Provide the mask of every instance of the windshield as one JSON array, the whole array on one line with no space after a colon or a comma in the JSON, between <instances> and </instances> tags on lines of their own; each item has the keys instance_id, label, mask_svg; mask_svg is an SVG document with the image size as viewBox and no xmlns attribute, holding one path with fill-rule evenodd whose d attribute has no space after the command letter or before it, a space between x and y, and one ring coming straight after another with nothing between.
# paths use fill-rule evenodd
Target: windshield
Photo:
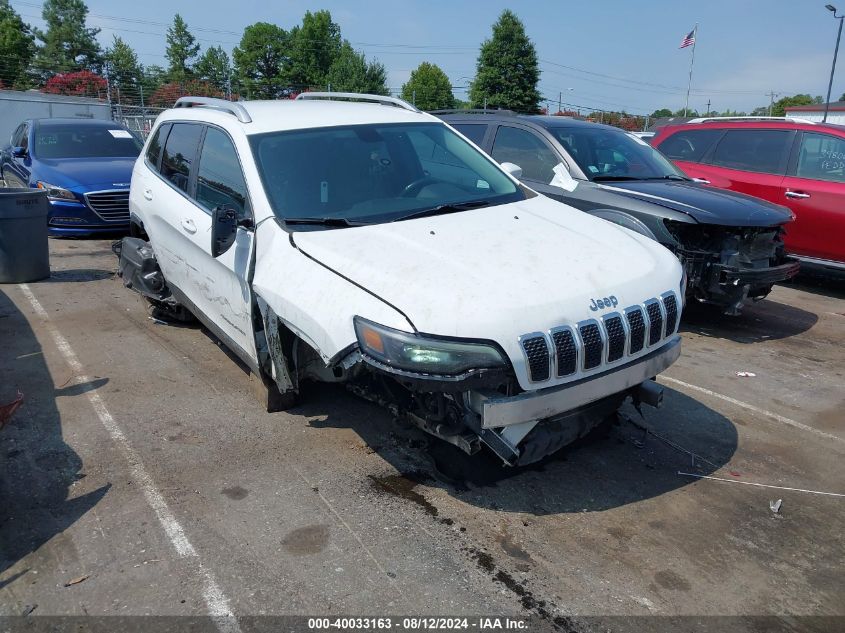
<instances>
[{"instance_id":1,"label":"windshield","mask_svg":"<svg viewBox=\"0 0 845 633\"><path fill-rule=\"evenodd\" d=\"M635 138L623 131L609 130L605 128L577 127L579 128L554 128L550 130L569 153L589 179L597 181L606 180L675 179L686 177L660 153L641 139Z\"/></svg>"},{"instance_id":2,"label":"windshield","mask_svg":"<svg viewBox=\"0 0 845 633\"><path fill-rule=\"evenodd\" d=\"M253 154L267 194L276 215L282 219L304 221L323 220L323 225L340 226L394 221L427 214L455 212L520 200L525 197L518 186L492 162L442 123L414 123L410 124L373 124L268 133L251 137Z\"/></svg>"},{"instance_id":3,"label":"windshield","mask_svg":"<svg viewBox=\"0 0 845 633\"><path fill-rule=\"evenodd\" d=\"M58 125L41 124L35 130L35 157L47 159L72 158L94 158L137 157L141 150L141 143L127 130L118 127L110 128L83 124L77 125Z\"/></svg>"}]
</instances>

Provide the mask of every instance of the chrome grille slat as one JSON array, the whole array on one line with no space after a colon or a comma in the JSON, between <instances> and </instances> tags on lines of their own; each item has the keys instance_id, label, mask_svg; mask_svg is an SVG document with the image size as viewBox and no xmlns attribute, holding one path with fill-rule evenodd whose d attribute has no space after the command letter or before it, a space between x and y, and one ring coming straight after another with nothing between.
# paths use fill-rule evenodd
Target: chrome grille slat
<instances>
[{"instance_id":1,"label":"chrome grille slat","mask_svg":"<svg viewBox=\"0 0 845 633\"><path fill-rule=\"evenodd\" d=\"M110 190L112 191L90 192L84 196L89 207L106 222L125 223L129 222L129 190Z\"/></svg>"},{"instance_id":2,"label":"chrome grille slat","mask_svg":"<svg viewBox=\"0 0 845 633\"><path fill-rule=\"evenodd\" d=\"M637 307L626 309L626 318L628 322L630 333L630 340L629 353L634 354L639 352L643 349L645 342L645 331L646 329L642 309Z\"/></svg>"},{"instance_id":3,"label":"chrome grille slat","mask_svg":"<svg viewBox=\"0 0 845 633\"><path fill-rule=\"evenodd\" d=\"M583 366L584 370L593 369L601 364L603 356L604 342L598 324L594 322L579 325L579 332L584 348L584 357Z\"/></svg>"},{"instance_id":4,"label":"chrome grille slat","mask_svg":"<svg viewBox=\"0 0 845 633\"><path fill-rule=\"evenodd\" d=\"M521 345L527 361L528 365L530 379L534 382L544 381L550 379L550 361L551 359L548 344L545 337L541 334L536 334L528 335L522 339Z\"/></svg>"},{"instance_id":5,"label":"chrome grille slat","mask_svg":"<svg viewBox=\"0 0 845 633\"><path fill-rule=\"evenodd\" d=\"M677 301L674 294L669 293L663 296L663 301L666 317L666 335L674 333L677 327L678 315Z\"/></svg>"},{"instance_id":6,"label":"chrome grille slat","mask_svg":"<svg viewBox=\"0 0 845 633\"><path fill-rule=\"evenodd\" d=\"M551 334L557 360L556 365L556 376L561 377L573 374L577 370L578 348L576 340L570 328L560 328L562 329L553 330Z\"/></svg>"},{"instance_id":7,"label":"chrome grille slat","mask_svg":"<svg viewBox=\"0 0 845 633\"><path fill-rule=\"evenodd\" d=\"M660 305L656 300L650 300L646 304L646 311L648 316L649 326L648 344L651 346L657 343L663 337L663 316Z\"/></svg>"},{"instance_id":8,"label":"chrome grille slat","mask_svg":"<svg viewBox=\"0 0 845 633\"><path fill-rule=\"evenodd\" d=\"M608 345L607 362L614 362L622 358L624 354L626 341L626 332L621 317L616 315L603 318L604 325L607 333Z\"/></svg>"}]
</instances>

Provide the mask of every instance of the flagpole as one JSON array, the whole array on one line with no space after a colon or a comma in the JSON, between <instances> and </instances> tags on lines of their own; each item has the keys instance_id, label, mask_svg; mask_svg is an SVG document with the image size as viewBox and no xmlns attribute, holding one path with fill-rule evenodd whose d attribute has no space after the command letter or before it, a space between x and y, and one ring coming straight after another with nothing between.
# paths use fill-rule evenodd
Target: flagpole
<instances>
[{"instance_id":1,"label":"flagpole","mask_svg":"<svg viewBox=\"0 0 845 633\"><path fill-rule=\"evenodd\" d=\"M691 85L691 80L693 72L694 59L695 55L695 49L697 41L697 32L698 24L696 24L694 29L693 36L693 41L691 59L689 72L688 87L686 95L686 99L684 113L685 118L688 112L689 98L690 91Z\"/></svg>"}]
</instances>

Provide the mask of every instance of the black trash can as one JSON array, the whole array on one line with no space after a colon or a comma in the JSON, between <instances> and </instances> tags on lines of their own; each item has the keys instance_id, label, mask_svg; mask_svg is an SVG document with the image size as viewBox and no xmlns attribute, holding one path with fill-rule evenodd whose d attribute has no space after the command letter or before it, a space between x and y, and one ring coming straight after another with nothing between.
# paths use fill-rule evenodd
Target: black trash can
<instances>
[{"instance_id":1,"label":"black trash can","mask_svg":"<svg viewBox=\"0 0 845 633\"><path fill-rule=\"evenodd\" d=\"M20 283L39 280L50 276L47 219L49 205L46 192L28 188L0 188L0 283Z\"/></svg>"}]
</instances>

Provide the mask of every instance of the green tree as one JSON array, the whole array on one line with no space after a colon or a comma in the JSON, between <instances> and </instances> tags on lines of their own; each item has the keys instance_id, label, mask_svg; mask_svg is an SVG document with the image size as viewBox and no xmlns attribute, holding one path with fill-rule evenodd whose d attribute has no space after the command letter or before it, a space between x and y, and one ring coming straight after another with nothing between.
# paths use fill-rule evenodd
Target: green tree
<instances>
[{"instance_id":1,"label":"green tree","mask_svg":"<svg viewBox=\"0 0 845 633\"><path fill-rule=\"evenodd\" d=\"M409 80L402 87L402 99L414 103L417 107L423 110L450 109L455 107L455 100L452 91L452 86L446 74L437 65L427 62L422 62L416 69L412 71Z\"/></svg>"},{"instance_id":2,"label":"green tree","mask_svg":"<svg viewBox=\"0 0 845 633\"><path fill-rule=\"evenodd\" d=\"M112 46L105 51L105 60L107 64L109 80L116 91L116 96L122 101L136 102L139 97L139 84L143 75L142 67L139 63L135 52L120 36L114 36Z\"/></svg>"},{"instance_id":3,"label":"green tree","mask_svg":"<svg viewBox=\"0 0 845 633\"><path fill-rule=\"evenodd\" d=\"M239 45L233 51L235 73L239 84L249 98L277 98L286 84L283 77L289 63L288 48L289 34L283 29L274 24L259 22L246 27Z\"/></svg>"},{"instance_id":4,"label":"green tree","mask_svg":"<svg viewBox=\"0 0 845 633\"><path fill-rule=\"evenodd\" d=\"M781 117L785 115L785 108L788 107L810 105L816 104L824 101L819 97L815 98L808 94L798 94L792 96L784 97L773 103L771 110L771 116Z\"/></svg>"},{"instance_id":5,"label":"green tree","mask_svg":"<svg viewBox=\"0 0 845 633\"><path fill-rule=\"evenodd\" d=\"M376 61L367 62L364 54L354 50L349 42L344 41L339 54L331 66L325 79L326 83L331 86L331 90L337 92L357 92L380 95L388 95L389 91L386 85L386 71L384 65Z\"/></svg>"},{"instance_id":6,"label":"green tree","mask_svg":"<svg viewBox=\"0 0 845 633\"><path fill-rule=\"evenodd\" d=\"M34 37L28 24L24 23L20 16L10 5L8 0L0 0L0 83L8 87L16 85L23 87L26 83L26 72L35 54L35 48Z\"/></svg>"},{"instance_id":7,"label":"green tree","mask_svg":"<svg viewBox=\"0 0 845 633\"><path fill-rule=\"evenodd\" d=\"M182 83L193 76L192 61L198 54L200 46L188 29L187 25L181 16L176 13L172 27L168 28L166 36L167 47L165 55L169 62L169 68L168 73L170 81Z\"/></svg>"},{"instance_id":8,"label":"green tree","mask_svg":"<svg viewBox=\"0 0 845 633\"><path fill-rule=\"evenodd\" d=\"M167 81L167 73L165 69L157 65L151 65L144 67L141 79L141 84L140 88L144 98L145 105L150 103L150 97Z\"/></svg>"},{"instance_id":9,"label":"green tree","mask_svg":"<svg viewBox=\"0 0 845 633\"><path fill-rule=\"evenodd\" d=\"M38 50L35 62L42 74L50 74L57 72L79 71L85 69L99 71L102 65L102 56L100 47L95 37L101 29L85 27L88 9L83 0L45 0L42 7L42 17L47 27L46 31L34 29L35 34L43 44Z\"/></svg>"},{"instance_id":10,"label":"green tree","mask_svg":"<svg viewBox=\"0 0 845 633\"><path fill-rule=\"evenodd\" d=\"M207 49L198 60L194 68L197 78L208 83L216 89L224 93L228 91L231 74L231 67L229 57L223 48L219 46L214 46Z\"/></svg>"},{"instance_id":11,"label":"green tree","mask_svg":"<svg viewBox=\"0 0 845 633\"><path fill-rule=\"evenodd\" d=\"M838 100L838 101L843 102L845 102L845 93L843 93Z\"/></svg>"},{"instance_id":12,"label":"green tree","mask_svg":"<svg viewBox=\"0 0 845 633\"><path fill-rule=\"evenodd\" d=\"M673 115L672 111L667 108L656 109L651 115L650 114L651 118L663 118L672 117Z\"/></svg>"},{"instance_id":13,"label":"green tree","mask_svg":"<svg viewBox=\"0 0 845 633\"><path fill-rule=\"evenodd\" d=\"M286 73L286 78L292 88L321 87L325 86L328 73L334 61L339 57L343 43L339 25L333 22L329 11L321 10L314 13L307 11L302 20L302 25L291 29L289 37L289 49L290 63Z\"/></svg>"},{"instance_id":14,"label":"green tree","mask_svg":"<svg viewBox=\"0 0 845 633\"><path fill-rule=\"evenodd\" d=\"M535 48L525 32L524 25L511 10L504 10L493 27L492 37L482 44L477 63L476 79L471 84L470 99L474 107L480 107L484 105L511 109L521 112L539 112L538 104L541 98L537 88L540 73Z\"/></svg>"}]
</instances>

